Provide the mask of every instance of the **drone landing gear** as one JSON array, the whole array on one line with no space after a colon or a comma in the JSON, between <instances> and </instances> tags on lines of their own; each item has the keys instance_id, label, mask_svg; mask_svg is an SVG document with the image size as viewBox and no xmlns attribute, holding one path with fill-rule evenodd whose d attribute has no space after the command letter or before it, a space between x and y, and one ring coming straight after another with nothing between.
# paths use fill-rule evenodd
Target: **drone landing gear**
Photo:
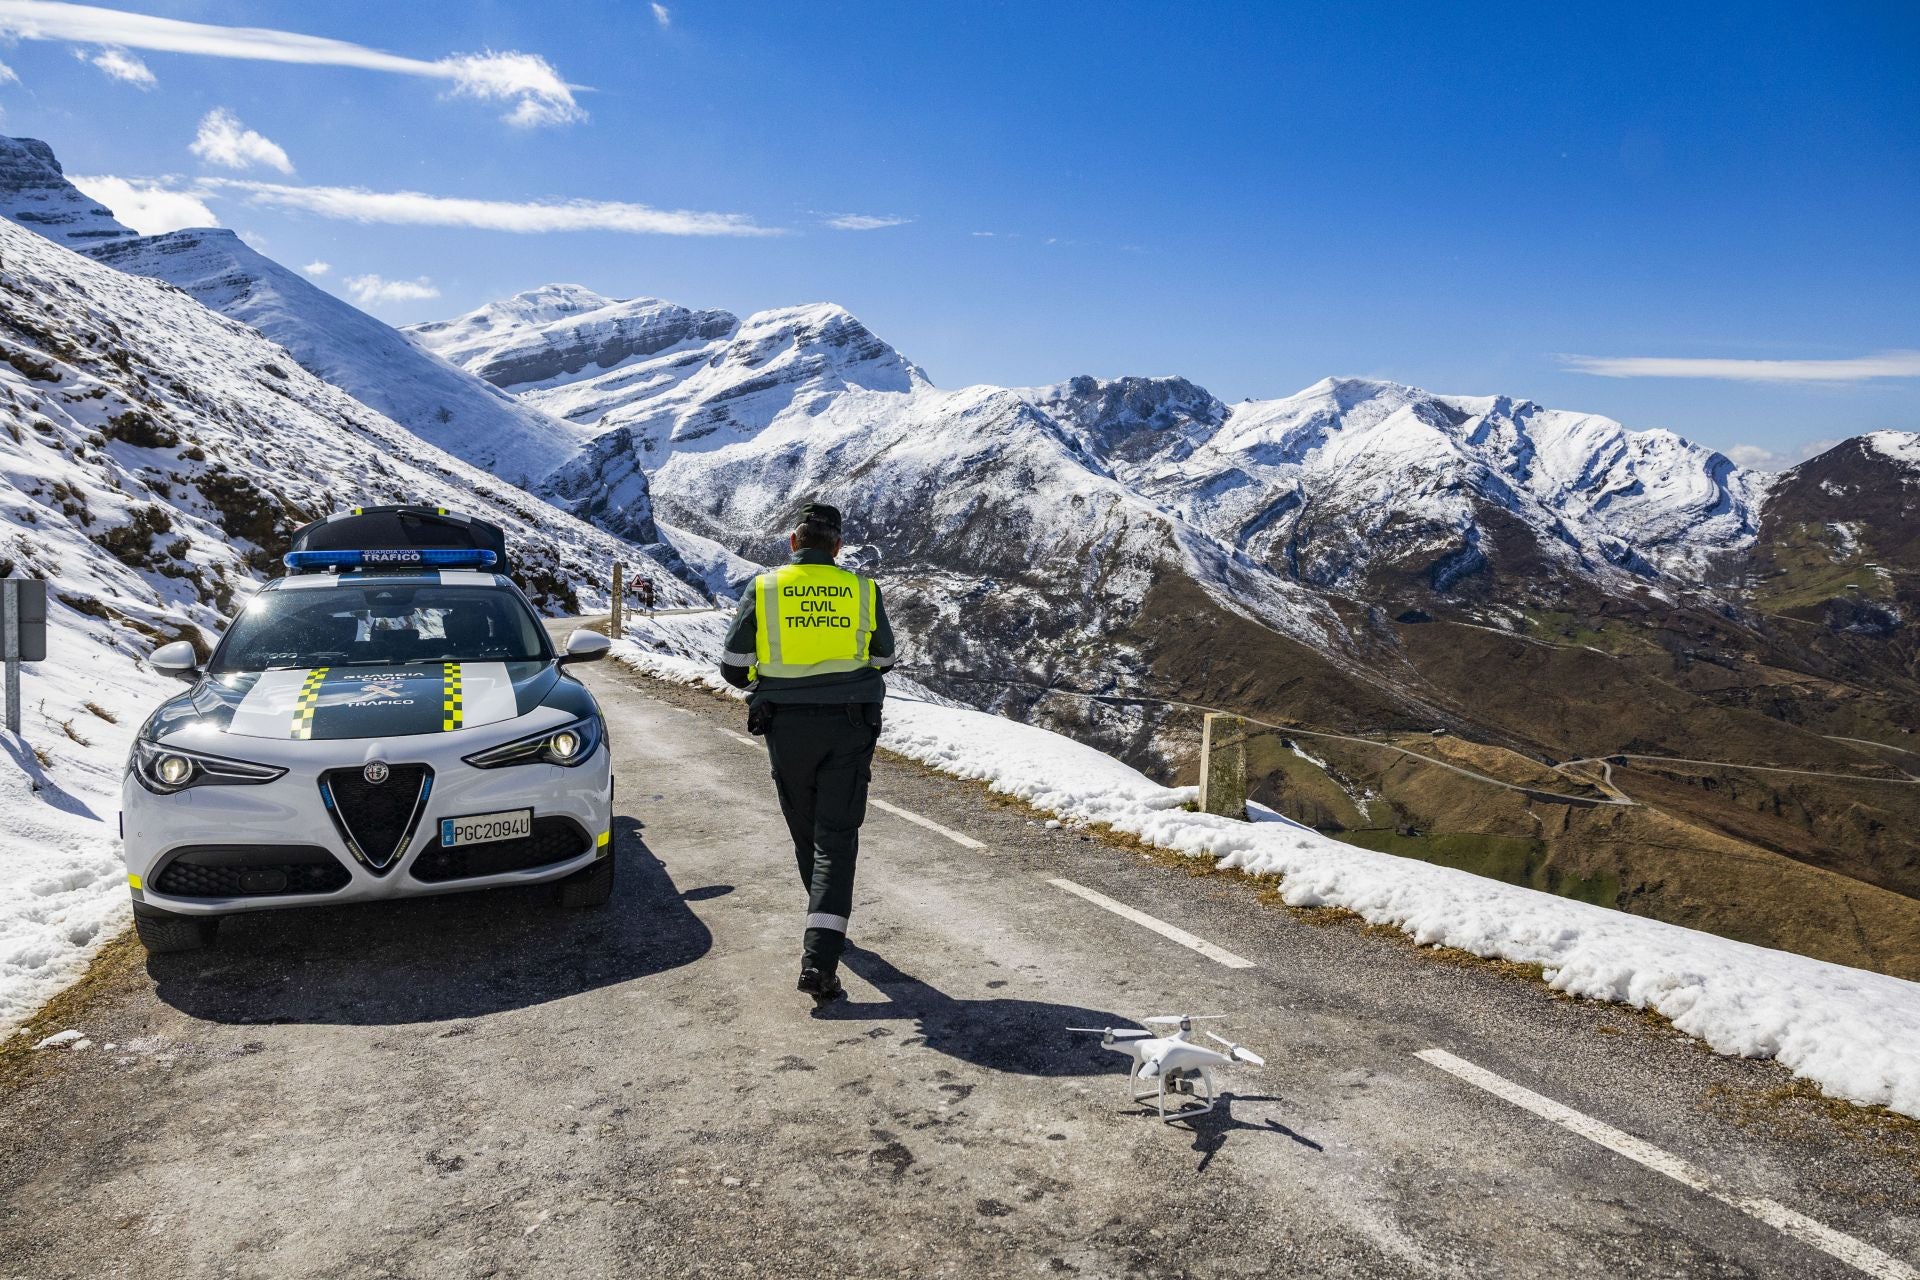
<instances>
[{"instance_id":1,"label":"drone landing gear","mask_svg":"<svg viewBox=\"0 0 1920 1280\"><path fill-rule=\"evenodd\" d=\"M1137 1103L1153 1100L1160 1119L1167 1123L1188 1119L1209 1113L1216 1108L1217 1096L1211 1072L1202 1069L1170 1070L1157 1078L1156 1090L1133 1093L1133 1101ZM1171 1112L1167 1111L1166 1098L1169 1092L1196 1098L1200 1105L1184 1106ZM1201 1089L1196 1091L1195 1080L1200 1081Z\"/></svg>"}]
</instances>

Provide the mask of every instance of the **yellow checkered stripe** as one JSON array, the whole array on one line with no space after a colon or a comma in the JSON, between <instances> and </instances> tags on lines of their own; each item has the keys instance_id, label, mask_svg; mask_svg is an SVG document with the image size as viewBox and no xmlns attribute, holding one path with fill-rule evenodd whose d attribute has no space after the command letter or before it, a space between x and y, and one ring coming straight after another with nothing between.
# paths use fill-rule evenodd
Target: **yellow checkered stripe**
<instances>
[{"instance_id":1,"label":"yellow checkered stripe","mask_svg":"<svg viewBox=\"0 0 1920 1280\"><path fill-rule=\"evenodd\" d=\"M443 666L443 731L452 731L462 728L464 720L462 677L463 664L450 663Z\"/></svg>"},{"instance_id":2,"label":"yellow checkered stripe","mask_svg":"<svg viewBox=\"0 0 1920 1280\"><path fill-rule=\"evenodd\" d=\"M308 673L298 693L292 720L290 735L295 740L311 740L313 719L317 708L321 686L330 668L317 668Z\"/></svg>"}]
</instances>

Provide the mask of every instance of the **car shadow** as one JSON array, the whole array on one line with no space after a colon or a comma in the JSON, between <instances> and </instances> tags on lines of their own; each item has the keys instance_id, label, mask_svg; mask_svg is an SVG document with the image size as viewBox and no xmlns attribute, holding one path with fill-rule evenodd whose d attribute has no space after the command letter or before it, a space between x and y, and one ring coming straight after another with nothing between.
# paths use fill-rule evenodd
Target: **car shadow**
<instances>
[{"instance_id":1,"label":"car shadow","mask_svg":"<svg viewBox=\"0 0 1920 1280\"><path fill-rule=\"evenodd\" d=\"M874 952L849 943L841 965L880 990L887 998L879 1003L843 1000L815 1008L815 1018L840 1021L912 1019L927 1047L973 1065L1016 1074L1040 1076L1124 1075L1131 1059L1100 1046L1098 1037L1067 1032L1066 1027L1130 1026L1133 1020L1118 1014L1077 1006L1013 998L957 999L907 973Z\"/></svg>"},{"instance_id":2,"label":"car shadow","mask_svg":"<svg viewBox=\"0 0 1920 1280\"><path fill-rule=\"evenodd\" d=\"M679 890L640 834L642 824L631 818L615 817L613 846L618 868L614 898L602 909L567 909L554 902L552 887L542 885L378 903L243 913L223 919L218 940L206 951L150 956L146 964L161 1000L191 1017L231 1024L297 1023L387 1025L461 1019L532 1006L691 964L708 953L712 936L687 903L729 893L730 885Z\"/></svg>"}]
</instances>

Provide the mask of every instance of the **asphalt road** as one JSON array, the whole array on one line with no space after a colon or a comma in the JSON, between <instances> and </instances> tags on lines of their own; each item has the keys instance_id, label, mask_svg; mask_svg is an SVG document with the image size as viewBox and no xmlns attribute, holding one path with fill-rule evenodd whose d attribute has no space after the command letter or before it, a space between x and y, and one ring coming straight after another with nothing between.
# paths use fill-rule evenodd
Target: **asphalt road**
<instances>
[{"instance_id":1,"label":"asphalt road","mask_svg":"<svg viewBox=\"0 0 1920 1280\"><path fill-rule=\"evenodd\" d=\"M605 911L565 912L536 890L237 918L211 954L143 960L123 942L60 1011L96 1048L16 1056L0 1115L0 1276L871 1276L1126 1275L1843 1277L1861 1270L1752 1216L1761 1196L1898 1260L1920 1257L1920 1150L1900 1131L1859 1130L1814 1104L1769 1097L1786 1079L1772 1064L1722 1060L1638 1014L1550 997L1539 985L1488 965L1442 962L1396 938L1266 905L1247 881L1196 874L993 802L979 788L883 758L873 794L985 844L974 851L885 810L869 814L849 967L852 998L819 1014L793 988L803 904L759 744L740 741L742 712L701 693L641 681L606 663L588 674L609 715L619 780L619 893ZM1268 1056L1268 1068L1235 1072L1227 1110L1187 1124L1163 1125L1128 1102L1123 1058L1061 1029L1180 1011L1230 1014L1218 1027ZM1414 1056L1438 1048L1656 1147L1713 1179L1724 1195L1707 1195ZM1050 883L1063 877L1254 962L1232 969Z\"/></svg>"}]
</instances>

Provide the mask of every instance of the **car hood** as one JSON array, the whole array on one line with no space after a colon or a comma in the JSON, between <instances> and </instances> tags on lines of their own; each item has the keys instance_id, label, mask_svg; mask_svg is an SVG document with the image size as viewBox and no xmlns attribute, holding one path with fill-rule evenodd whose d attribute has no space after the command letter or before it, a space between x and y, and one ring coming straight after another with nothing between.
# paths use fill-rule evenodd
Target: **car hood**
<instances>
[{"instance_id":1,"label":"car hood","mask_svg":"<svg viewBox=\"0 0 1920 1280\"><path fill-rule=\"evenodd\" d=\"M449 732L514 719L541 706L560 677L550 661L482 662L292 669L215 676L160 710L155 728L164 732L190 722L220 728L235 736L284 740L380 738Z\"/></svg>"}]
</instances>

